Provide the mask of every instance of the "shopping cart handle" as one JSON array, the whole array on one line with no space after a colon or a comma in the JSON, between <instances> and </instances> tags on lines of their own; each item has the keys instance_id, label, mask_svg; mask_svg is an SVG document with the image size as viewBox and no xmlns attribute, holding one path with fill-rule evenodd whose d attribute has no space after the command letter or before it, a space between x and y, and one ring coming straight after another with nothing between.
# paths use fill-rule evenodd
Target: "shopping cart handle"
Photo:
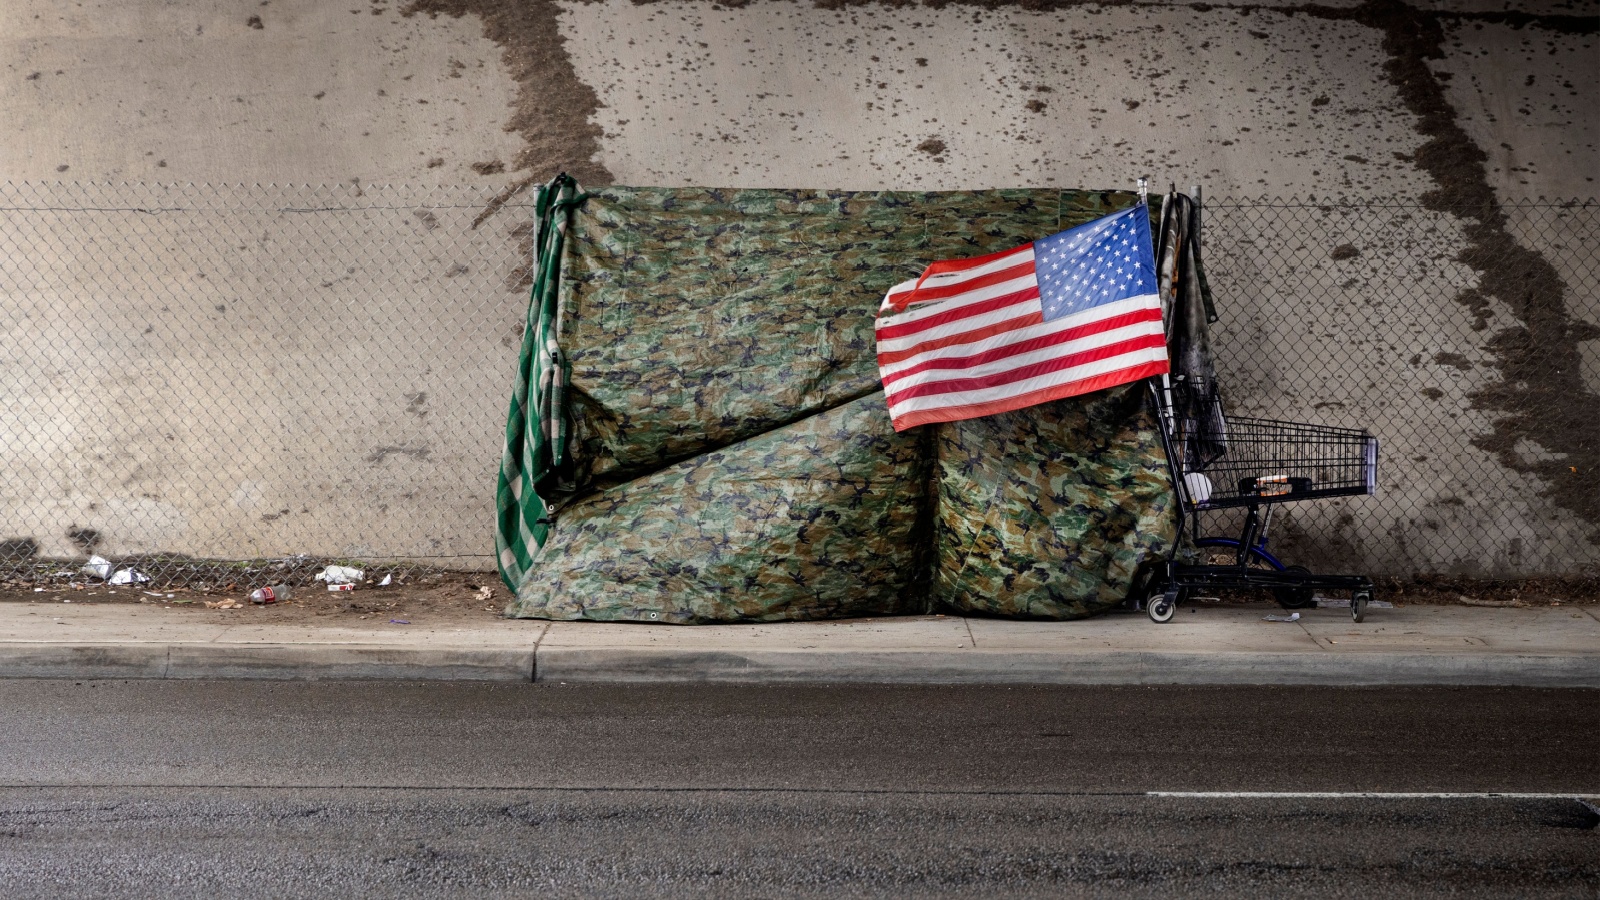
<instances>
[{"instance_id":1,"label":"shopping cart handle","mask_svg":"<svg viewBox=\"0 0 1600 900\"><path fill-rule=\"evenodd\" d=\"M1312 486L1311 478L1283 475L1264 475L1245 478L1239 481L1239 494L1244 495L1252 495L1264 497L1280 496L1295 493L1308 492Z\"/></svg>"}]
</instances>

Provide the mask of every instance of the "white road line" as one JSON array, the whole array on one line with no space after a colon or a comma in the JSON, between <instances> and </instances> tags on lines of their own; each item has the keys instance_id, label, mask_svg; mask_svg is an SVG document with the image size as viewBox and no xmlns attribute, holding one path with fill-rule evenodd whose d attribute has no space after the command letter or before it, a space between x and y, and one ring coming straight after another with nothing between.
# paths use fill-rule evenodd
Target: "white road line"
<instances>
[{"instance_id":1,"label":"white road line","mask_svg":"<svg viewBox=\"0 0 1600 900\"><path fill-rule=\"evenodd\" d=\"M1580 791L1554 793L1516 792L1337 792L1205 791L1151 791L1144 794L1149 797L1217 799L1559 799L1570 800L1600 796L1600 792Z\"/></svg>"}]
</instances>

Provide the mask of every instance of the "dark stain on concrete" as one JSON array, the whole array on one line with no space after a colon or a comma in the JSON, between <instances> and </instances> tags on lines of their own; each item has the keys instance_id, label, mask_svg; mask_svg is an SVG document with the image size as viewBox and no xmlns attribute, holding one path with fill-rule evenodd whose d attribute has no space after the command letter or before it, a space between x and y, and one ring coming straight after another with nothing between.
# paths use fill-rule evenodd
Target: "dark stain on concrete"
<instances>
[{"instance_id":1,"label":"dark stain on concrete","mask_svg":"<svg viewBox=\"0 0 1600 900\"><path fill-rule=\"evenodd\" d=\"M610 184L613 176L592 158L598 153L601 129L590 120L600 103L595 91L578 80L557 25L558 8L552 0L413 0L399 11L406 18L420 13L458 17L474 15L482 21L485 36L502 48L502 60L519 89L512 114L504 128L521 136L524 145L509 168L527 174L526 183L546 180L563 170L587 185Z\"/></svg>"},{"instance_id":2,"label":"dark stain on concrete","mask_svg":"<svg viewBox=\"0 0 1600 900\"><path fill-rule=\"evenodd\" d=\"M1579 342L1600 338L1600 328L1572 317L1566 303L1567 284L1541 252L1521 246L1508 228L1508 217L1489 182L1486 153L1465 133L1429 61L1443 59L1444 19L1501 22L1517 27L1537 27L1568 34L1593 34L1600 29L1600 21L1592 17L1452 13L1447 15L1419 10L1397 0L1371 0L1348 11L1309 6L1301 9L1318 17L1353 21L1380 30L1389 59L1384 71L1408 109L1418 118L1418 130L1427 140L1412 159L1439 186L1422 197L1423 206L1461 219L1468 244L1457 259L1479 272L1479 285L1457 299L1475 316L1474 328L1486 328L1489 297L1505 303L1520 324L1494 333L1485 346L1501 378L1471 393L1472 407L1497 415L1490 432L1472 441L1510 470L1536 475L1546 483L1542 495L1593 525L1589 539L1600 544L1600 492L1592 483L1600 469L1600 397L1582 383ZM1556 458L1530 461L1516 451L1517 444L1526 438Z\"/></svg>"},{"instance_id":3,"label":"dark stain on concrete","mask_svg":"<svg viewBox=\"0 0 1600 900\"><path fill-rule=\"evenodd\" d=\"M30 559L39 553L39 543L34 538L9 538L0 541L0 561L7 561L14 562Z\"/></svg>"},{"instance_id":4,"label":"dark stain on concrete","mask_svg":"<svg viewBox=\"0 0 1600 900\"><path fill-rule=\"evenodd\" d=\"M507 275L504 282L506 291L514 293L528 291L533 283L533 257L536 232L535 224L531 221L525 221L520 223L510 232L510 236L516 241L518 249L518 262Z\"/></svg>"},{"instance_id":5,"label":"dark stain on concrete","mask_svg":"<svg viewBox=\"0 0 1600 900\"><path fill-rule=\"evenodd\" d=\"M1491 311L1489 299L1478 290L1470 287L1455 298L1457 302L1466 307L1473 316L1472 330L1477 331L1486 330Z\"/></svg>"},{"instance_id":6,"label":"dark stain on concrete","mask_svg":"<svg viewBox=\"0 0 1600 900\"><path fill-rule=\"evenodd\" d=\"M415 447L397 446L385 446L376 448L365 460L375 466L383 463L392 456L403 456L418 461L427 461L431 456L431 449L424 446Z\"/></svg>"},{"instance_id":7,"label":"dark stain on concrete","mask_svg":"<svg viewBox=\"0 0 1600 900\"><path fill-rule=\"evenodd\" d=\"M93 553L102 539L102 534L98 530L89 528L81 528L74 525L69 527L66 536L86 553Z\"/></svg>"}]
</instances>

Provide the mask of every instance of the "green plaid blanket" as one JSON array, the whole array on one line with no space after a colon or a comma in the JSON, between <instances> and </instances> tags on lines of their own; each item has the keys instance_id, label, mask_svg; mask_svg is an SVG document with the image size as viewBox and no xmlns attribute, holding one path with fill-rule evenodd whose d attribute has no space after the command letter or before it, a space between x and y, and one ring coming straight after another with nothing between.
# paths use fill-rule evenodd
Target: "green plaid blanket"
<instances>
[{"instance_id":1,"label":"green plaid blanket","mask_svg":"<svg viewBox=\"0 0 1600 900\"><path fill-rule=\"evenodd\" d=\"M568 225L567 211L585 198L575 180L563 173L546 185L536 187L533 280L518 365L507 420L503 457L497 486L497 564L505 584L515 592L548 532L547 508L539 493L540 484L554 475L565 462L566 434L564 395L570 374L560 348L559 276L561 259Z\"/></svg>"}]
</instances>

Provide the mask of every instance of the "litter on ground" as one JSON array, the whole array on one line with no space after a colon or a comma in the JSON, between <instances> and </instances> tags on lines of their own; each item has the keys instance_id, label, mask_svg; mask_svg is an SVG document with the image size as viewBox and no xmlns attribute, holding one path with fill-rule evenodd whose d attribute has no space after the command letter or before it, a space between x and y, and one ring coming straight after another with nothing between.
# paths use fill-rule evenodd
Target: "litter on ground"
<instances>
[{"instance_id":1,"label":"litter on ground","mask_svg":"<svg viewBox=\"0 0 1600 900\"><path fill-rule=\"evenodd\" d=\"M351 567L330 565L313 577L317 580L324 581L330 585L343 584L351 584L361 581L364 577L364 570Z\"/></svg>"}]
</instances>

